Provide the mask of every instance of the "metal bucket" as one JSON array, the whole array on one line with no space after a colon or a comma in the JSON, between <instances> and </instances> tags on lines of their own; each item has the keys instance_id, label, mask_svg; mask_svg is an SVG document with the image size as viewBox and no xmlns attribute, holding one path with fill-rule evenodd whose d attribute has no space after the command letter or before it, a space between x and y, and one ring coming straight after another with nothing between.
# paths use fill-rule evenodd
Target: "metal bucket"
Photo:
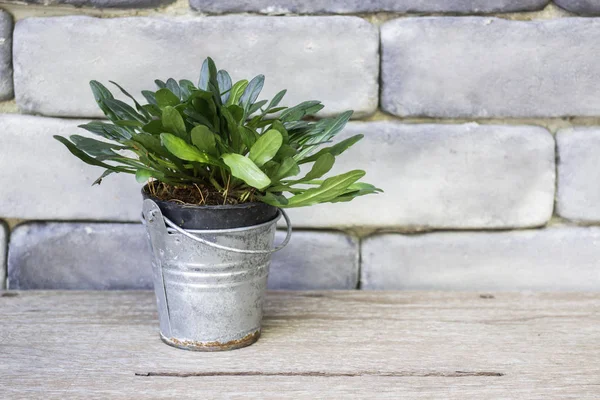
<instances>
[{"instance_id":1,"label":"metal bucket","mask_svg":"<svg viewBox=\"0 0 600 400\"><path fill-rule=\"evenodd\" d=\"M240 228L216 230L184 230L162 215L160 208L154 201L148 199L143 202L143 218L150 241L153 254L153 274L160 326L161 340L172 346L189 350L208 351L229 350L247 346L257 341L260 335L263 302L272 253L286 246L291 236L291 224L285 212L280 209L277 218L262 224ZM289 229L286 238L280 246L272 249L277 221L283 214Z\"/></svg>"}]
</instances>

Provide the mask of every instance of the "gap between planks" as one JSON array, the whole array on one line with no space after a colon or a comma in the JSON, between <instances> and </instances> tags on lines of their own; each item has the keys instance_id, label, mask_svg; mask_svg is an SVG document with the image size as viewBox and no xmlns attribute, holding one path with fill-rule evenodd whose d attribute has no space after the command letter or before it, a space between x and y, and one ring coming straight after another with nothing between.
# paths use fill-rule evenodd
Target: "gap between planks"
<instances>
[{"instance_id":1,"label":"gap between planks","mask_svg":"<svg viewBox=\"0 0 600 400\"><path fill-rule=\"evenodd\" d=\"M226 372L171 372L153 371L151 372L136 372L135 375L145 377L179 377L183 378L192 377L205 377L224 376L228 377L249 376L260 376L311 377L362 377L366 376L381 377L449 377L447 378L484 376L491 377L501 377L506 375L500 372L478 371L430 372L406 371L394 372L361 371L349 373L321 372L317 371L299 372L291 372L271 373L256 371Z\"/></svg>"}]
</instances>

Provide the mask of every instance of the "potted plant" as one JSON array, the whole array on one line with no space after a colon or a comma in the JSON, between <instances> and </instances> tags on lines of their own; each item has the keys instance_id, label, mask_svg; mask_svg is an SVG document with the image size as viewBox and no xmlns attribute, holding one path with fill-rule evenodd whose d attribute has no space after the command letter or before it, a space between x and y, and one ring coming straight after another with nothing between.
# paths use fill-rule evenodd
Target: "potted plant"
<instances>
[{"instance_id":1,"label":"potted plant","mask_svg":"<svg viewBox=\"0 0 600 400\"><path fill-rule=\"evenodd\" d=\"M271 253L283 247L289 240L291 226L283 208L308 206L321 203L350 201L355 197L380 191L376 187L359 181L366 173L360 169L323 179L333 166L336 157L363 137L357 135L331 145L331 141L344 127L353 112L349 110L334 118L315 119L313 115L324 107L319 101L307 101L290 108L279 106L286 92L280 91L270 101L257 99L265 81L263 75L233 83L228 72L217 69L212 59L207 58L202 65L198 86L188 80L156 80L157 91L141 91L148 104L141 104L122 87L111 81L133 103L134 107L114 97L108 89L96 80L90 83L95 100L110 122L94 121L80 127L107 140L98 140L78 135L67 138L53 136L85 163L106 168L94 185L111 173L131 173L141 184L144 201L142 215L154 253L153 265L154 285L158 306L161 337L166 343L180 348L196 350L225 350L246 346L258 340ZM289 227L286 239L278 248L272 249L277 221L283 214ZM301 174L301 165L311 166Z\"/></svg>"}]
</instances>

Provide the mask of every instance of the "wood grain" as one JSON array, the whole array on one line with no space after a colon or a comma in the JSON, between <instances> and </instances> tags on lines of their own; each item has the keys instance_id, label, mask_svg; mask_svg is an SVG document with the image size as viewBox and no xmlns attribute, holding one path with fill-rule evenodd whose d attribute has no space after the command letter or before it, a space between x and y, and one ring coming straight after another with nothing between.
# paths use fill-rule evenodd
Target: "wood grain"
<instances>
[{"instance_id":1,"label":"wood grain","mask_svg":"<svg viewBox=\"0 0 600 400\"><path fill-rule=\"evenodd\" d=\"M206 399L227 398L296 399L397 398L492 399L600 399L600 294L461 293L329 291L325 292L271 292L268 297L263 334L259 342L247 348L229 352L211 353L188 352L166 346L159 339L153 294L149 292L16 292L16 296L0 295L0 399L60 399L71 398L100 399Z\"/></svg>"}]
</instances>

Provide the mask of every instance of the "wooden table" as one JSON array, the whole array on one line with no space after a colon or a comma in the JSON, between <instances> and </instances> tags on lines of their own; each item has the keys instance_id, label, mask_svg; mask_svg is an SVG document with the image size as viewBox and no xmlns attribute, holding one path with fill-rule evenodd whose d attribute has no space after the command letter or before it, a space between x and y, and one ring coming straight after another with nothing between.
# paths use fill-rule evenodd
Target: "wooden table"
<instances>
[{"instance_id":1,"label":"wooden table","mask_svg":"<svg viewBox=\"0 0 600 400\"><path fill-rule=\"evenodd\" d=\"M492 294L437 292L347 292L271 292L268 297L262 339L250 347L229 352L203 353L179 350L163 344L159 339L153 294L149 292L4 292L0 296L0 399L186 399L245 398L268 399L427 398L450 399L600 399L600 294Z\"/></svg>"}]
</instances>

